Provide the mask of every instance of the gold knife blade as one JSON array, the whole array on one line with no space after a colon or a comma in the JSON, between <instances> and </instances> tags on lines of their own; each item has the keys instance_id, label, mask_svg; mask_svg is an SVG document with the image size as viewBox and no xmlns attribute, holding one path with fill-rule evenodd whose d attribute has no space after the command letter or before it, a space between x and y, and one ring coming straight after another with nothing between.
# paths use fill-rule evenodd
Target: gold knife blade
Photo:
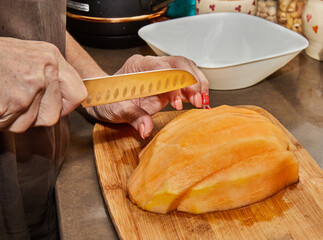
<instances>
[{"instance_id":1,"label":"gold knife blade","mask_svg":"<svg viewBox=\"0 0 323 240\"><path fill-rule=\"evenodd\" d=\"M83 81L88 92L88 96L82 104L83 107L87 107L122 101L132 99L155 95L171 91L189 86L198 82L193 75L185 70L173 69L167 69L165 70L158 70L127 74L115 75L104 77L85 79Z\"/></svg>"}]
</instances>

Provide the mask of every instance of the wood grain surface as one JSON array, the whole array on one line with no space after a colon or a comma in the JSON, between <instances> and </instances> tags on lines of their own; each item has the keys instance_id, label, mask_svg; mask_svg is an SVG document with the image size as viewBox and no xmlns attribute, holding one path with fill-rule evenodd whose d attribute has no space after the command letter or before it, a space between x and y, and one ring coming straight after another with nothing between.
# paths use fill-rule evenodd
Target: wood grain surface
<instances>
[{"instance_id":1,"label":"wood grain surface","mask_svg":"<svg viewBox=\"0 0 323 240\"><path fill-rule=\"evenodd\" d=\"M243 106L256 110L268 118L282 129L293 143L293 150L298 158L300 169L300 179L299 183L289 186L273 196L261 202L239 209L196 215L175 211L164 215L144 211L133 205L127 197L126 185L128 179L138 164L138 154L141 150L162 127L182 112L160 112L154 116L155 130L150 138L142 140L139 135L130 125L106 125L96 124L93 133L93 141L97 170L103 196L116 230L120 238L125 240L144 239L154 240L161 239L171 240L176 239L245 239L252 240L257 239L280 240L316 240L323 239L323 171L291 134L268 112L261 108L253 106Z\"/></svg>"}]
</instances>

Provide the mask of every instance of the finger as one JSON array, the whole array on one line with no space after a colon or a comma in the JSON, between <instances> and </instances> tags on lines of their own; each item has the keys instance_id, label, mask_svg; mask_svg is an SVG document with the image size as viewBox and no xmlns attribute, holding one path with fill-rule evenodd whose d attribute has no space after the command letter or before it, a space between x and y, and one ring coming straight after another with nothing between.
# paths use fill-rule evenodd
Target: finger
<instances>
[{"instance_id":1,"label":"finger","mask_svg":"<svg viewBox=\"0 0 323 240\"><path fill-rule=\"evenodd\" d=\"M201 92L202 94L195 95L194 98L197 107L208 108L210 108L209 103L209 82L205 76L200 69L198 69L197 65L192 61L190 62L192 67L195 71L196 75L197 75L200 82Z\"/></svg>"},{"instance_id":2,"label":"finger","mask_svg":"<svg viewBox=\"0 0 323 240\"><path fill-rule=\"evenodd\" d=\"M8 127L8 131L16 133L20 133L24 132L33 125L34 121L35 122L38 115L38 111L40 102L42 97L42 93L38 92L34 98L30 105L25 111L21 113L17 113L17 114L13 120L12 124Z\"/></svg>"},{"instance_id":3,"label":"finger","mask_svg":"<svg viewBox=\"0 0 323 240\"><path fill-rule=\"evenodd\" d=\"M139 99L136 99L132 101L124 101L114 105L118 107L114 109L110 109L116 116L113 118L119 122L124 122L128 123L134 127L137 131L139 131L141 137L144 139L150 135L153 129L153 124L152 120L151 115L142 108L139 105Z\"/></svg>"},{"instance_id":4,"label":"finger","mask_svg":"<svg viewBox=\"0 0 323 240\"><path fill-rule=\"evenodd\" d=\"M134 101L135 101L137 105L141 107L144 110L150 115L153 115L163 109L169 102L168 96L165 94L159 94L161 95L156 95L138 99L131 100Z\"/></svg>"},{"instance_id":5,"label":"finger","mask_svg":"<svg viewBox=\"0 0 323 240\"><path fill-rule=\"evenodd\" d=\"M116 74L120 74L132 72L138 72L156 70L168 69L172 68L170 62L166 59L162 57L150 56L144 56L136 54L129 58L122 67Z\"/></svg>"},{"instance_id":6,"label":"finger","mask_svg":"<svg viewBox=\"0 0 323 240\"><path fill-rule=\"evenodd\" d=\"M52 65L47 65L44 70L44 74L46 81L46 87L45 92L40 102L37 118L33 126L51 126L57 123L60 117L61 112L62 108L62 100L58 76L58 66Z\"/></svg>"},{"instance_id":7,"label":"finger","mask_svg":"<svg viewBox=\"0 0 323 240\"><path fill-rule=\"evenodd\" d=\"M198 83L182 89L182 98L186 101L190 101L194 106L198 107L202 107L202 101L201 94L202 84L206 79L204 75L200 71L194 62L186 58L178 56L174 56L169 58L170 63L173 67L185 70L191 73L196 79Z\"/></svg>"},{"instance_id":8,"label":"finger","mask_svg":"<svg viewBox=\"0 0 323 240\"><path fill-rule=\"evenodd\" d=\"M201 101L201 93L205 92L209 93L209 82L202 71L199 69L195 62L186 58L182 59L181 58L183 57L176 57L180 59L173 59L175 66L178 67L182 68L190 72L194 75L198 82L198 84L195 84L184 89L185 93L190 99L191 103L193 101L192 98L194 94L198 93L196 97L195 95L194 101L198 100L200 105Z\"/></svg>"},{"instance_id":9,"label":"finger","mask_svg":"<svg viewBox=\"0 0 323 240\"><path fill-rule=\"evenodd\" d=\"M86 108L87 112L92 116L99 120L107 122L118 123L128 123L134 127L138 132L139 130L140 135L143 139L149 136L153 128L153 124L152 119L149 113L148 113L143 109L139 106L139 99L131 101L126 101L115 103Z\"/></svg>"},{"instance_id":10,"label":"finger","mask_svg":"<svg viewBox=\"0 0 323 240\"><path fill-rule=\"evenodd\" d=\"M81 78L74 68L73 68L61 57L59 64L59 80L60 88L62 99L62 107L61 116L65 116L74 110L81 102L85 100L87 93L86 89L83 83Z\"/></svg>"},{"instance_id":11,"label":"finger","mask_svg":"<svg viewBox=\"0 0 323 240\"><path fill-rule=\"evenodd\" d=\"M45 90L46 86L45 80L42 80L42 78L38 78L36 72L31 80L30 78L30 84L24 84L18 81L12 85L10 81L7 82L7 90L4 96L0 94L0 99L1 103L5 103L6 107L1 113L0 129L3 129L18 133L26 131L35 121L38 115L38 111L40 102ZM1 110L3 108L0 106Z\"/></svg>"},{"instance_id":12,"label":"finger","mask_svg":"<svg viewBox=\"0 0 323 240\"><path fill-rule=\"evenodd\" d=\"M177 110L181 110L183 109L183 105L181 95L180 89L178 89L173 91L165 93L164 92L164 96L166 96L171 106Z\"/></svg>"},{"instance_id":13,"label":"finger","mask_svg":"<svg viewBox=\"0 0 323 240\"><path fill-rule=\"evenodd\" d=\"M196 76L197 74L197 79L198 79L201 85L201 92L208 92L209 90L209 82L205 75L204 74L193 61L190 61L190 63L195 72Z\"/></svg>"},{"instance_id":14,"label":"finger","mask_svg":"<svg viewBox=\"0 0 323 240\"><path fill-rule=\"evenodd\" d=\"M199 70L197 66L194 62L190 62L195 66L191 66L198 69L196 72L201 82L201 90L202 94L201 96L202 104L202 108L205 109L210 109L209 102L209 82L203 73Z\"/></svg>"},{"instance_id":15,"label":"finger","mask_svg":"<svg viewBox=\"0 0 323 240\"><path fill-rule=\"evenodd\" d=\"M122 102L122 107L123 111L121 111L119 118L128 123L134 127L137 131L139 131L141 137L144 139L150 135L153 129L153 124L152 119L149 113L148 113L144 110L131 101L124 101L126 102Z\"/></svg>"},{"instance_id":16,"label":"finger","mask_svg":"<svg viewBox=\"0 0 323 240\"><path fill-rule=\"evenodd\" d=\"M143 63L143 66L147 66L145 70L156 69L163 69L176 68L185 70L192 73L197 79L197 75L195 71L190 64L190 62L187 58L181 57L158 57L148 56L140 59ZM167 97L171 106L180 111L183 107L183 101L191 101L192 104L198 107L202 106L200 91L200 84L196 84L188 88L186 92L184 90L182 95L182 90L175 90L166 94ZM190 100L189 98L192 94L192 98Z\"/></svg>"},{"instance_id":17,"label":"finger","mask_svg":"<svg viewBox=\"0 0 323 240\"><path fill-rule=\"evenodd\" d=\"M149 137L153 129L153 123L152 119L150 115L142 115L137 119L137 123L135 124L130 124L133 126L138 126L139 124L139 129L138 129L135 127L138 132L139 130L139 133L142 139Z\"/></svg>"},{"instance_id":18,"label":"finger","mask_svg":"<svg viewBox=\"0 0 323 240\"><path fill-rule=\"evenodd\" d=\"M135 68L131 69L125 69L122 71L135 71L133 72L140 71L159 70L172 68L171 64L167 61L161 60L163 59L158 57L148 56L144 57L140 55L134 55L128 60L124 66L124 67L128 66L132 66ZM173 107L178 110L182 110L183 106L181 98L181 94L180 90L175 90L173 91L168 93L163 96L166 96L170 103L172 107ZM136 62L136 64L132 64L131 62ZM137 67L140 66L140 68ZM120 73L122 72L117 72Z\"/></svg>"}]
</instances>

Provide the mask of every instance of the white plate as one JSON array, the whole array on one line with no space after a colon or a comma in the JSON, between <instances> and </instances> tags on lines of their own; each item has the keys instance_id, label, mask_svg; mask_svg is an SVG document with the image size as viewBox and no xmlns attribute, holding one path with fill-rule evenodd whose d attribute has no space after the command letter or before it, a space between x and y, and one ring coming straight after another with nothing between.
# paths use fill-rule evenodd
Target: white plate
<instances>
[{"instance_id":1,"label":"white plate","mask_svg":"<svg viewBox=\"0 0 323 240\"><path fill-rule=\"evenodd\" d=\"M186 57L194 61L209 80L210 84L210 89L225 90L244 88L251 86L259 82L286 64L300 52L308 46L308 41L302 36L288 29L259 17L241 13L233 13L225 12L199 15L169 20L148 25L140 29L138 33L141 38L154 50L157 55L177 55Z\"/></svg>"}]
</instances>

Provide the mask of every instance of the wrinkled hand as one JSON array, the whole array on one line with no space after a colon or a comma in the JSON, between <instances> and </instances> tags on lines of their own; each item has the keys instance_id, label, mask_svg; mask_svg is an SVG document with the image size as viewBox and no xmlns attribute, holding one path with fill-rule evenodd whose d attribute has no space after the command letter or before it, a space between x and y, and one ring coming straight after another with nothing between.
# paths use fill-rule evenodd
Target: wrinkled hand
<instances>
[{"instance_id":1,"label":"wrinkled hand","mask_svg":"<svg viewBox=\"0 0 323 240\"><path fill-rule=\"evenodd\" d=\"M25 132L29 127L38 126L50 126L55 124L61 116L65 116L75 109L85 98L87 93L79 75L65 60L58 49L53 44L37 41L28 41L11 38L6 38L0 37L0 44L0 131Z\"/></svg>"},{"instance_id":2,"label":"wrinkled hand","mask_svg":"<svg viewBox=\"0 0 323 240\"><path fill-rule=\"evenodd\" d=\"M197 79L198 83L188 87L159 95L115 103L93 107L87 108L88 113L94 117L102 121L107 121L117 123L121 123L126 122L130 124L137 130L138 130L142 138L148 137L153 129L153 124L151 116L165 107L168 102L175 108L178 110L182 109L182 101L188 101L198 108L202 107L202 101L201 92L208 92L209 83L203 73L198 68L195 63L183 57L168 56L158 57L148 56L144 57L140 55L134 55L126 61L124 65L116 74L120 74L145 71L174 68L182 69L191 72Z\"/></svg>"}]
</instances>

